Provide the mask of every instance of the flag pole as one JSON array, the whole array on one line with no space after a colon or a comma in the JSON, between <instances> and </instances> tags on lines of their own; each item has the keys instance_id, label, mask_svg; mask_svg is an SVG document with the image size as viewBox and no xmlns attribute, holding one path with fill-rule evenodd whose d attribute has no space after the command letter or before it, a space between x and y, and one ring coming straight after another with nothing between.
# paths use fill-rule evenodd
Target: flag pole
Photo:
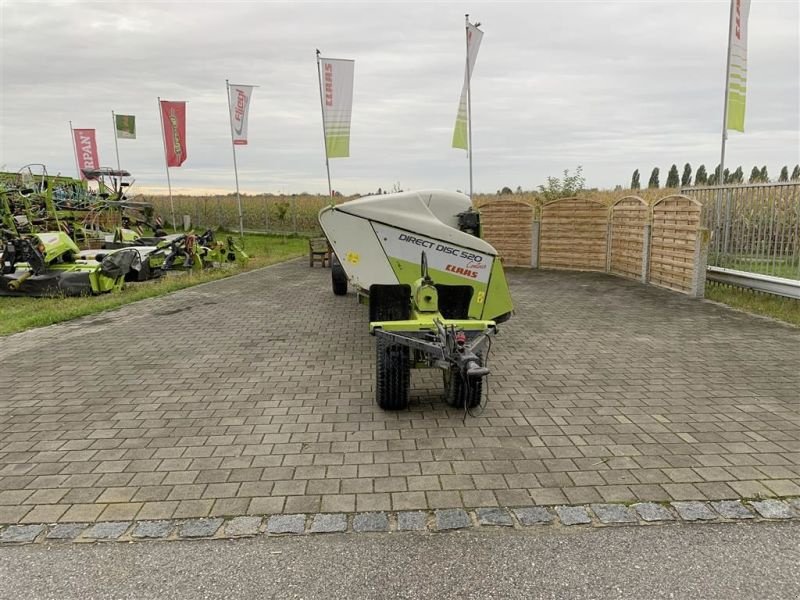
<instances>
[{"instance_id":1,"label":"flag pole","mask_svg":"<svg viewBox=\"0 0 800 600\"><path fill-rule=\"evenodd\" d=\"M725 184L724 176L727 133L728 100L730 76L731 51L733 22L734 16L734 2L737 0L731 0L730 4L727 48L724 93L723 116L719 173L717 177L716 185L721 186ZM723 204L723 190L720 186L717 196L717 224L721 223ZM725 229L722 242L723 247L727 252L728 240L727 222ZM716 243L717 250L719 250L719 242Z\"/></svg>"},{"instance_id":2,"label":"flag pole","mask_svg":"<svg viewBox=\"0 0 800 600\"><path fill-rule=\"evenodd\" d=\"M467 120L468 142L469 178L469 196L471 201L473 194L473 163L472 140L471 113L471 79L469 53L469 14L465 14L465 28L466 50L466 69L467 91Z\"/></svg>"},{"instance_id":3,"label":"flag pole","mask_svg":"<svg viewBox=\"0 0 800 600\"><path fill-rule=\"evenodd\" d=\"M162 138L164 149L165 166L169 193L172 222L173 228L177 231L178 229L175 217L174 205L173 200L167 155L167 145L163 119L163 115L160 97L157 97L159 121L161 122Z\"/></svg>"},{"instance_id":4,"label":"flag pole","mask_svg":"<svg viewBox=\"0 0 800 600\"><path fill-rule=\"evenodd\" d=\"M325 116L323 97L323 88L321 72L320 57L320 52L317 48L316 53L320 94L320 102L323 127L323 135L325 151L325 158L327 177L329 196L333 204L333 193L331 183L331 179L329 163Z\"/></svg>"},{"instance_id":5,"label":"flag pole","mask_svg":"<svg viewBox=\"0 0 800 600\"><path fill-rule=\"evenodd\" d=\"M80 165L78 157L78 150L75 144L74 131L71 119L69 122L71 142L73 146L73 150L75 158L76 163L76 167L78 174L79 179L83 179L82 174L80 169Z\"/></svg>"},{"instance_id":6,"label":"flag pole","mask_svg":"<svg viewBox=\"0 0 800 600\"><path fill-rule=\"evenodd\" d=\"M233 123L231 117L232 106L231 105L229 79L226 79L226 93L229 111L229 121L231 136L233 159L236 187L236 194L237 200L239 221L240 237L243 241L244 238L243 229L243 217L239 186L237 160L236 159L236 147L234 141L234 134Z\"/></svg>"},{"instance_id":7,"label":"flag pole","mask_svg":"<svg viewBox=\"0 0 800 600\"><path fill-rule=\"evenodd\" d=\"M730 7L726 68L725 75L723 120L722 128L721 145L720 172L718 178L717 185L724 185L724 169L727 132L728 100L730 73L730 62L732 37L731 37L734 15L734 4L735 0L731 0Z\"/></svg>"},{"instance_id":8,"label":"flag pole","mask_svg":"<svg viewBox=\"0 0 800 600\"><path fill-rule=\"evenodd\" d=\"M113 110L111 111L112 117L112 124L114 132L115 146L118 170L121 170L118 146L118 140L116 124L115 114Z\"/></svg>"}]
</instances>

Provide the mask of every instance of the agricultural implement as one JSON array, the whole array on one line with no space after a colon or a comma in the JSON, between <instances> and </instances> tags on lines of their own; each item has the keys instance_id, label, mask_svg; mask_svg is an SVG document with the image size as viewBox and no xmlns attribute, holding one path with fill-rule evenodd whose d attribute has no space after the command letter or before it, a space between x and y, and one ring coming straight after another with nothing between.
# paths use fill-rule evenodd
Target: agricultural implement
<instances>
[{"instance_id":1,"label":"agricultural implement","mask_svg":"<svg viewBox=\"0 0 800 600\"><path fill-rule=\"evenodd\" d=\"M348 285L354 286L359 298L369 303L369 332L376 337L376 402L382 409L404 410L409 404L411 368L438 368L442 370L446 401L453 407L468 411L482 404L485 377L489 376L488 359L492 337L497 333L497 325L511 317L513 306L501 262L495 249L480 237L480 217L464 194L441 191L422 191L372 196L325 208L320 212L319 221L335 252L332 268L333 292L338 295L346 294Z\"/></svg>"},{"instance_id":2,"label":"agricultural implement","mask_svg":"<svg viewBox=\"0 0 800 600\"><path fill-rule=\"evenodd\" d=\"M19 236L4 230L2 253L0 257L0 295L27 296L74 296L104 293L121 289L127 274L138 260L138 254L131 250L121 250L96 259L82 258L75 242L65 232L50 232Z\"/></svg>"}]
</instances>

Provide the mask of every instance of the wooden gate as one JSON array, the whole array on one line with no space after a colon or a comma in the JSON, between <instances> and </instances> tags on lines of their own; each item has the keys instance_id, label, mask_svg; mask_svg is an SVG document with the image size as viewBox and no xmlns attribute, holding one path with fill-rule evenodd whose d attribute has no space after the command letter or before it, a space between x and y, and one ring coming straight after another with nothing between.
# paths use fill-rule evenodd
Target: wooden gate
<instances>
[{"instance_id":1,"label":"wooden gate","mask_svg":"<svg viewBox=\"0 0 800 600\"><path fill-rule=\"evenodd\" d=\"M541 268L549 268L600 271L606 271L608 215L608 209L602 203L585 199L567 198L552 201L543 205L541 221L539 251L539 264Z\"/></svg>"}]
</instances>

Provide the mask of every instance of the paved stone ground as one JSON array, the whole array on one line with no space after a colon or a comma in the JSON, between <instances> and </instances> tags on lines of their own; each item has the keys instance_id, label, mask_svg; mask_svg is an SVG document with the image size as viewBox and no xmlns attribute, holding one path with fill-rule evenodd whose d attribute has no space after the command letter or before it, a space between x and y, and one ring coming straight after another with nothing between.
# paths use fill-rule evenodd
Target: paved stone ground
<instances>
[{"instance_id":1,"label":"paved stone ground","mask_svg":"<svg viewBox=\"0 0 800 600\"><path fill-rule=\"evenodd\" d=\"M480 416L466 418L440 401L439 372L414 373L411 410L383 413L373 401L373 340L367 333L367 308L330 293L329 272L295 261L132 305L87 319L0 338L0 523L123 522L247 515L371 512L654 501L716 500L800 495L800 330L668 292L597 274L514 271L510 275L517 313L494 342L489 405Z\"/></svg>"}]
</instances>

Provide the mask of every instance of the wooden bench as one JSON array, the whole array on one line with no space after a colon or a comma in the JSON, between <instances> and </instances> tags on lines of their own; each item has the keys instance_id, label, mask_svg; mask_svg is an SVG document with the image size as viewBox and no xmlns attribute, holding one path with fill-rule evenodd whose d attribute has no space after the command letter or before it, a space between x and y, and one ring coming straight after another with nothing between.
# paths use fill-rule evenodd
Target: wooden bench
<instances>
[{"instance_id":1,"label":"wooden bench","mask_svg":"<svg viewBox=\"0 0 800 600\"><path fill-rule=\"evenodd\" d=\"M309 239L309 266L313 268L317 262L323 267L331 267L331 258L332 248L325 237L320 238L313 238Z\"/></svg>"}]
</instances>

